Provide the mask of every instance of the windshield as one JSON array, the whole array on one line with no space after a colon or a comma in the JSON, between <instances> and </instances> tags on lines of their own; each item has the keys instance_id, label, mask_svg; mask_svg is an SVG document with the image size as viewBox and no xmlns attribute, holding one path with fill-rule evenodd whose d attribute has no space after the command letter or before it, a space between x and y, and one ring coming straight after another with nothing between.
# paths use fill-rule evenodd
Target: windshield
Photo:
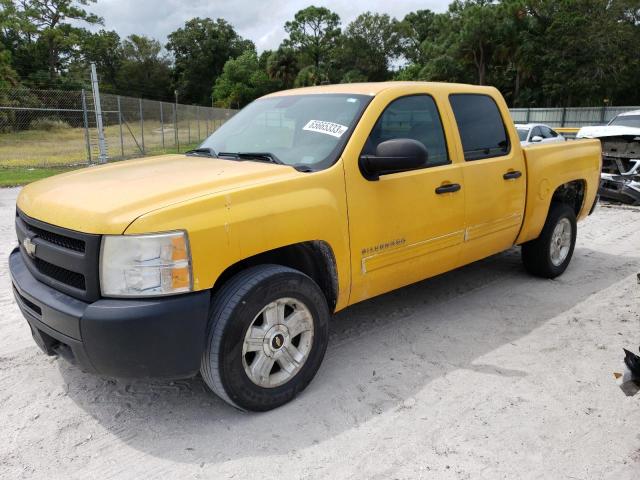
<instances>
[{"instance_id":1,"label":"windshield","mask_svg":"<svg viewBox=\"0 0 640 480\"><path fill-rule=\"evenodd\" d=\"M608 125L623 126L640 128L640 115L619 115L612 120Z\"/></svg>"},{"instance_id":2,"label":"windshield","mask_svg":"<svg viewBox=\"0 0 640 480\"><path fill-rule=\"evenodd\" d=\"M251 159L250 152L267 153L283 164L295 166L306 166L312 169L326 168L335 162L360 115L372 97L364 95L340 94L307 94L264 98L254 101L235 115L203 142L200 148L210 149L219 154L243 153L243 159Z\"/></svg>"},{"instance_id":3,"label":"windshield","mask_svg":"<svg viewBox=\"0 0 640 480\"><path fill-rule=\"evenodd\" d=\"M529 129L519 128L517 128L518 135L521 142L527 140L528 132L529 134Z\"/></svg>"}]
</instances>

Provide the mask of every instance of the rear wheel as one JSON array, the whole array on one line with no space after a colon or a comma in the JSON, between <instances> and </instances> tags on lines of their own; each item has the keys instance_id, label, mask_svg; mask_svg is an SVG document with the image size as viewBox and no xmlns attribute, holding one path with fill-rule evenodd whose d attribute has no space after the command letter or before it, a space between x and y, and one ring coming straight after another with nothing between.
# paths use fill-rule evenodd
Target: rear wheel
<instances>
[{"instance_id":1,"label":"rear wheel","mask_svg":"<svg viewBox=\"0 0 640 480\"><path fill-rule=\"evenodd\" d=\"M577 228L574 210L566 204L554 203L551 207L546 221L540 236L536 239L522 245L522 257L525 268L531 274L545 278L554 278L562 274L569 264L575 247Z\"/></svg>"},{"instance_id":2,"label":"rear wheel","mask_svg":"<svg viewBox=\"0 0 640 480\"><path fill-rule=\"evenodd\" d=\"M327 346L329 312L325 296L313 280L299 271L275 265L265 265L251 268L233 277L214 297L209 327L209 333L202 360L201 373L208 386L223 399L232 405L243 410L263 411L275 408L291 400L309 384L320 366Z\"/></svg>"}]
</instances>

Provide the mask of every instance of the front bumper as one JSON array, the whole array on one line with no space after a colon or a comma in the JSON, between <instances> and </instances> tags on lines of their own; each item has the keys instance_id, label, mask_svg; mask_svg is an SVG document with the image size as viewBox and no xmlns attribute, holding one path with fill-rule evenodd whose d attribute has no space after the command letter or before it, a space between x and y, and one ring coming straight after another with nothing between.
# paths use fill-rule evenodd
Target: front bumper
<instances>
[{"instance_id":1,"label":"front bumper","mask_svg":"<svg viewBox=\"0 0 640 480\"><path fill-rule=\"evenodd\" d=\"M201 357L205 345L210 296L208 291L161 298L139 299L101 299L91 303L86 303L60 292L37 280L27 268L18 249L10 253L9 264L16 302L29 324L35 341L45 353L51 355L59 353L78 363L86 371L117 377L142 377L183 378L192 376L199 370Z\"/></svg>"}]
</instances>

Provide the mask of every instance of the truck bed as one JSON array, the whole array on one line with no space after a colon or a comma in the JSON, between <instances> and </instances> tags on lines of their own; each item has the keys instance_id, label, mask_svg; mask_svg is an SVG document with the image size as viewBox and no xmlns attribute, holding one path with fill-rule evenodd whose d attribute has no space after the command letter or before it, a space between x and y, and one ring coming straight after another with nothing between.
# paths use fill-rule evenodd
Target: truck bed
<instances>
[{"instance_id":1,"label":"truck bed","mask_svg":"<svg viewBox=\"0 0 640 480\"><path fill-rule=\"evenodd\" d=\"M554 192L560 185L574 181L583 181L585 190L583 203L577 215L578 219L583 218L588 214L596 198L601 167L601 146L599 140L578 140L566 142L527 146L523 148L527 174L527 189L525 213L522 228L516 243L520 244L538 237L543 227L551 200Z\"/></svg>"}]
</instances>

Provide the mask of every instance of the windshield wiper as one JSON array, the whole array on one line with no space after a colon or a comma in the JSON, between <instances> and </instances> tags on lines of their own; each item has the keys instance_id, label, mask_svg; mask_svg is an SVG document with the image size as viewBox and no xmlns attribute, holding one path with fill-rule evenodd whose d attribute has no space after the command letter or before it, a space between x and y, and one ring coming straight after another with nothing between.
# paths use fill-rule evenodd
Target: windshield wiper
<instances>
[{"instance_id":1,"label":"windshield wiper","mask_svg":"<svg viewBox=\"0 0 640 480\"><path fill-rule=\"evenodd\" d=\"M262 161L266 161L271 163L285 165L275 154L268 152L219 152L217 157L232 157L238 159L257 160Z\"/></svg>"},{"instance_id":2,"label":"windshield wiper","mask_svg":"<svg viewBox=\"0 0 640 480\"><path fill-rule=\"evenodd\" d=\"M220 152L217 154L218 158L230 157L239 160L253 160L264 161L276 164L289 166L301 172L312 172L316 170L306 165L300 164L291 165L286 163L281 160L274 154L270 152Z\"/></svg>"},{"instance_id":3,"label":"windshield wiper","mask_svg":"<svg viewBox=\"0 0 640 480\"><path fill-rule=\"evenodd\" d=\"M200 147L195 149L189 150L185 152L185 155L194 156L203 156L210 157L214 158L218 156L215 151L215 150L209 147Z\"/></svg>"}]
</instances>

